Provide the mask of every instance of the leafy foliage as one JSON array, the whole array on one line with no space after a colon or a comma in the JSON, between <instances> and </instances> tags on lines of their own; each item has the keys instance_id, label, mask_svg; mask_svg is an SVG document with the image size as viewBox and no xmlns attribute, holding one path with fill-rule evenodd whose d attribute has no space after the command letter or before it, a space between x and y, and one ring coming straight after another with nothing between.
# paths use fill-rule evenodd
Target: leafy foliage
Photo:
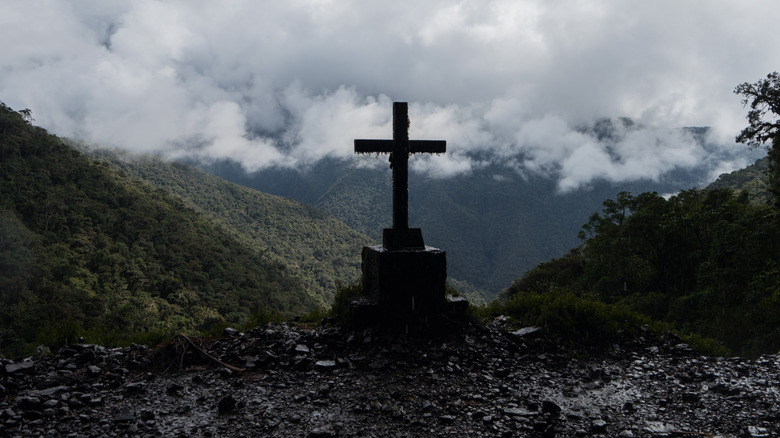
<instances>
[{"instance_id":1,"label":"leafy foliage","mask_svg":"<svg viewBox=\"0 0 780 438\"><path fill-rule=\"evenodd\" d=\"M734 93L743 96L742 104L751 108L747 116L749 126L743 129L737 137L736 142L745 143L752 147L758 147L775 138L780 130L780 120L765 120L769 116L777 118L780 114L780 75L776 72L769 73L766 79L760 80L755 83L742 83L735 88Z\"/></svg>"},{"instance_id":2,"label":"leafy foliage","mask_svg":"<svg viewBox=\"0 0 780 438\"><path fill-rule=\"evenodd\" d=\"M103 332L119 339L137 333L207 330L226 321L240 323L248 320L256 309L265 308L296 314L312 308L317 303L306 294L302 285L279 260L262 253L239 239L223 224L215 223L177 198L140 181L122 176L107 165L91 160L40 128L34 127L20 114L0 103L0 327L0 349L17 354L30 343L54 331L62 332L60 342L70 342L76 334Z\"/></svg>"},{"instance_id":3,"label":"leafy foliage","mask_svg":"<svg viewBox=\"0 0 780 438\"><path fill-rule=\"evenodd\" d=\"M717 179L706 187L707 190L726 189L730 189L737 193L742 191L746 192L751 202L759 204L769 205L772 200L768 187L768 177L769 157L763 157L747 167L743 169L736 170L730 173L720 175Z\"/></svg>"},{"instance_id":4,"label":"leafy foliage","mask_svg":"<svg viewBox=\"0 0 780 438\"><path fill-rule=\"evenodd\" d=\"M336 284L356 282L360 274L360 247L373 244L370 238L355 231L336 219L297 201L263 193L228 182L190 166L149 156L139 157L116 151L98 149L89 151L89 155L107 163L122 173L139 178L182 199L188 205L216 222L241 243L286 266L288 274L297 278L308 296L320 306L328 306L332 301Z\"/></svg>"},{"instance_id":5,"label":"leafy foliage","mask_svg":"<svg viewBox=\"0 0 780 438\"><path fill-rule=\"evenodd\" d=\"M547 293L558 290L628 308L654 319L673 323L679 330L717 339L735 353L748 355L777 351L780 346L780 260L780 227L776 214L769 207L750 203L746 193L736 195L728 189L709 190L687 190L666 200L652 192L634 196L623 191L615 200L607 200L601 213L592 215L582 232L583 246L562 258L542 264L515 282L504 294L508 300L521 293Z\"/></svg>"},{"instance_id":6,"label":"leafy foliage","mask_svg":"<svg viewBox=\"0 0 780 438\"><path fill-rule=\"evenodd\" d=\"M647 336L649 325L659 326L650 319L632 310L625 305L609 304L587 297L583 297L567 291L556 289L548 292L522 292L513 294L510 298L504 301L497 300L479 311L483 316L510 315L516 325L528 325L541 327L547 335L559 338L562 346L580 352L583 348L605 350L615 344L621 344L635 340L641 336ZM658 330L653 333L657 334L662 331Z\"/></svg>"},{"instance_id":7,"label":"leafy foliage","mask_svg":"<svg viewBox=\"0 0 780 438\"><path fill-rule=\"evenodd\" d=\"M740 132L736 139L737 142L745 143L754 148L768 142L773 143L768 148L768 188L773 197L774 208L780 209L780 149L777 145L780 141L780 76L776 71L767 75L766 79L760 80L753 84L749 83L744 83L736 87L734 92L743 96L742 105L749 105L751 109L748 113L747 117L749 125Z\"/></svg>"}]
</instances>

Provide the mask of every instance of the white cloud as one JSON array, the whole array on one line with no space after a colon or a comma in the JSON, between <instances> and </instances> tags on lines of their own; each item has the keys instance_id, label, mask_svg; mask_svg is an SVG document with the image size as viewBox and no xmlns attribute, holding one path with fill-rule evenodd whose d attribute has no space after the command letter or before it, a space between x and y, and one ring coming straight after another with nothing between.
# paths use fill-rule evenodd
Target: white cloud
<instances>
[{"instance_id":1,"label":"white cloud","mask_svg":"<svg viewBox=\"0 0 780 438\"><path fill-rule=\"evenodd\" d=\"M492 162L516 168L520 172L548 172L558 177L561 190L578 188L597 178L616 180L655 178L672 168L693 166L708 160L734 161L732 157L706 150L672 127L713 125L710 137L727 147L744 124L745 111L731 91L738 83L760 79L780 66L779 37L773 30L780 5L771 0L685 2L662 0L651 2L592 1L568 2L491 0L366 2L357 0L235 1L6 0L0 8L0 39L17 43L0 45L0 99L13 108L31 108L38 123L56 134L147 152L212 159L233 158L250 171L268 166L307 166L326 156L351 157L354 137L391 137L391 101L410 101L412 138L446 138L449 152L443 157L414 157L413 169L440 176L453 175ZM608 143L579 128L592 127L596 120L629 116L645 128L622 132L620 141Z\"/></svg>"}]
</instances>

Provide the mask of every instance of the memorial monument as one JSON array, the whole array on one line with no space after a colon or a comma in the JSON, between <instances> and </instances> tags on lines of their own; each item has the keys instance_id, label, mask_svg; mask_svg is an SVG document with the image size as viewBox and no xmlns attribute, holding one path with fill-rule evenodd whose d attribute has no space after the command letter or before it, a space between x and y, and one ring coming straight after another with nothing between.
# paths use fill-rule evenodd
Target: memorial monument
<instances>
[{"instance_id":1,"label":"memorial monument","mask_svg":"<svg viewBox=\"0 0 780 438\"><path fill-rule=\"evenodd\" d=\"M393 179L393 217L392 228L383 228L383 245L364 247L362 253L363 298L376 305L376 323L395 325L426 322L430 316L443 313L445 309L446 253L439 249L425 246L420 228L409 228L408 209L408 160L411 153L445 153L447 142L439 140L409 140L409 129L408 106L406 102L393 102L393 140L370 140L356 139L354 143L355 153L389 153Z\"/></svg>"}]
</instances>

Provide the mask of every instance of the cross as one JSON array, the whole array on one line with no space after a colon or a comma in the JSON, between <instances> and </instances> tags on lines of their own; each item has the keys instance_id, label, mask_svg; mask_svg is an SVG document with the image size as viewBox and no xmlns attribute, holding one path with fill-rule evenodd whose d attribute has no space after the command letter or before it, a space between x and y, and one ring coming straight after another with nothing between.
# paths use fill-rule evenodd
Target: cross
<instances>
[{"instance_id":1,"label":"cross","mask_svg":"<svg viewBox=\"0 0 780 438\"><path fill-rule=\"evenodd\" d=\"M418 153L444 153L446 149L446 141L440 140L409 140L409 130L408 106L407 102L393 102L393 140L372 140L358 139L354 140L355 153L389 153L391 166L393 174L393 229L384 229L383 244L386 249L415 249L424 248L420 229L410 229L408 219L408 160L409 154Z\"/></svg>"}]
</instances>

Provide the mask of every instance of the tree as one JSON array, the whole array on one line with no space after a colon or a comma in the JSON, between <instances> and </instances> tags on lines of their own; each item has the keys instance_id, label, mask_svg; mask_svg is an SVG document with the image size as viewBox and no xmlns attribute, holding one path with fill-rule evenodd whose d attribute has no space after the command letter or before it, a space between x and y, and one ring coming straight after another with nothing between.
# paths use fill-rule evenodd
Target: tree
<instances>
[{"instance_id":1,"label":"tree","mask_svg":"<svg viewBox=\"0 0 780 438\"><path fill-rule=\"evenodd\" d=\"M773 139L780 133L780 122L777 118L780 114L780 75L776 72L772 72L764 79L753 84L745 82L736 87L734 93L744 96L741 103L745 106L750 105L751 109L748 113L747 118L749 122L749 126L743 129L736 138L737 142L746 144L752 148L756 148ZM776 120L765 120L769 112Z\"/></svg>"},{"instance_id":2,"label":"tree","mask_svg":"<svg viewBox=\"0 0 780 438\"><path fill-rule=\"evenodd\" d=\"M780 150L778 146L780 140L780 73L772 72L764 79L752 84L746 82L736 87L734 93L743 96L742 102L744 106L751 105L747 117L750 126L743 129L736 138L737 142L744 143L754 149L767 142L771 142L771 146L767 146L769 162L769 166L767 171L769 191L773 195L775 208L780 208Z\"/></svg>"}]
</instances>

